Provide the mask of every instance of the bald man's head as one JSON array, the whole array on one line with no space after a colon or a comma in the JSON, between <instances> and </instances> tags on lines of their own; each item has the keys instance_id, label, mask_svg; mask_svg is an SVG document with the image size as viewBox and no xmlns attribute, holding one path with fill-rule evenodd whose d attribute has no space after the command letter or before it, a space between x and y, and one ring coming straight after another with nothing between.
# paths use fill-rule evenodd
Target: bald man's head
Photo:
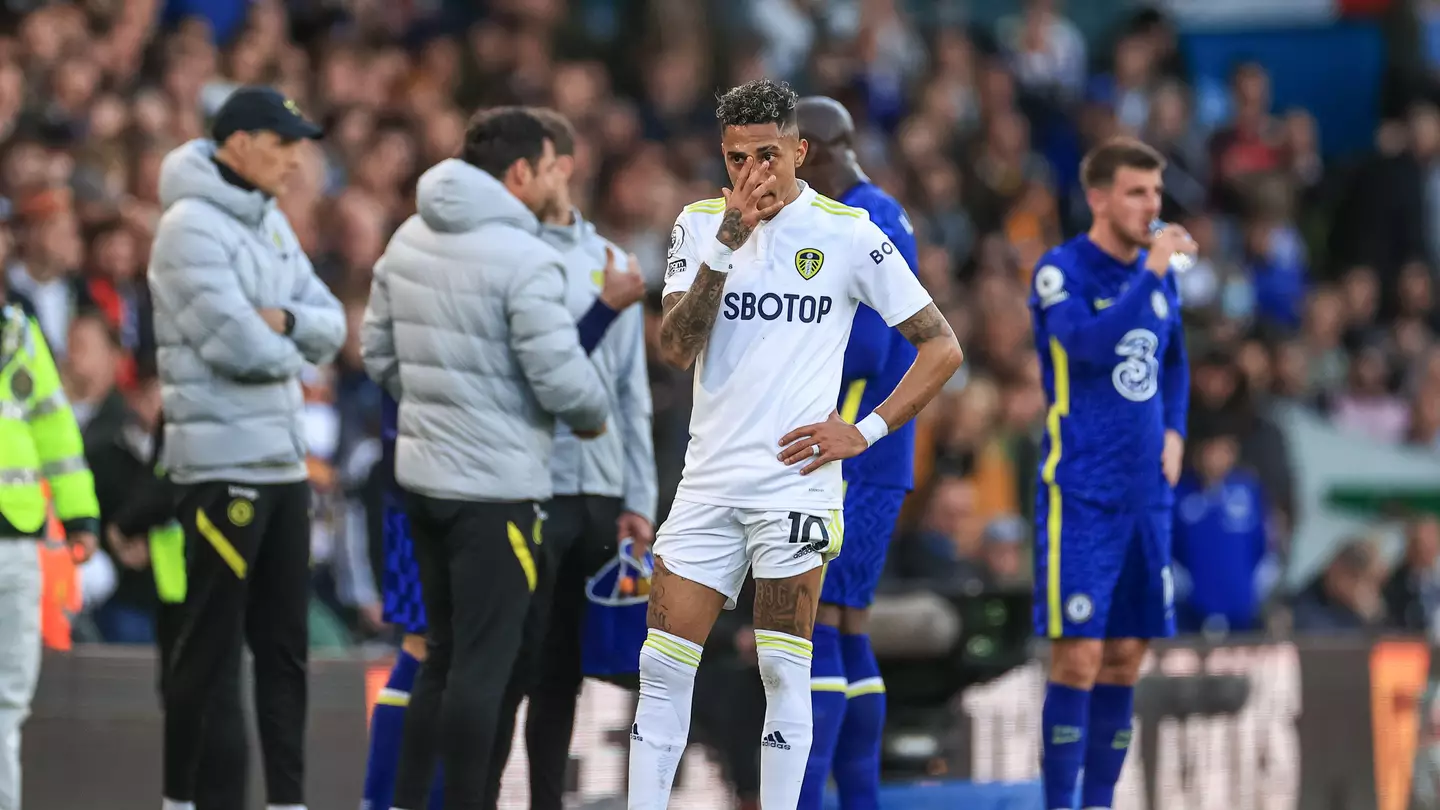
<instances>
[{"instance_id":1,"label":"bald man's head","mask_svg":"<svg viewBox=\"0 0 1440 810\"><path fill-rule=\"evenodd\" d=\"M801 137L816 145L849 145L854 135L854 122L848 110L839 102L832 98L821 96L811 96L800 99L796 109L799 128Z\"/></svg>"},{"instance_id":2,"label":"bald man's head","mask_svg":"<svg viewBox=\"0 0 1440 810\"><path fill-rule=\"evenodd\" d=\"M854 123L847 109L835 99L821 96L813 96L800 99L795 110L800 137L806 140L809 148L806 161L797 174L800 178L815 187L821 194L836 197L864 178L853 149Z\"/></svg>"}]
</instances>

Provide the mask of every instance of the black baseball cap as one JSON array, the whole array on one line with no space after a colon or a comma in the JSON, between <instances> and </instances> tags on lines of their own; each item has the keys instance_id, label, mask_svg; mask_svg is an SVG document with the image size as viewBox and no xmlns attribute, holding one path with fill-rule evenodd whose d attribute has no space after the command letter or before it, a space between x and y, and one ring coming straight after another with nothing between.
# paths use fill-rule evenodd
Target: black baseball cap
<instances>
[{"instance_id":1,"label":"black baseball cap","mask_svg":"<svg viewBox=\"0 0 1440 810\"><path fill-rule=\"evenodd\" d=\"M295 103L273 88L260 86L249 86L236 89L224 102L213 119L211 130L213 139L222 144L229 136L238 132L272 132L285 140L320 139L324 131L320 126L306 119Z\"/></svg>"}]
</instances>

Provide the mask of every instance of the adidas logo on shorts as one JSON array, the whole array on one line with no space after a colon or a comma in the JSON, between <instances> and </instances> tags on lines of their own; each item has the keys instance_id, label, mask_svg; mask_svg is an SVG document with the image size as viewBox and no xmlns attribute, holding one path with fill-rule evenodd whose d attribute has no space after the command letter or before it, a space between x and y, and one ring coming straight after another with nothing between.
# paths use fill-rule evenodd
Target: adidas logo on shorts
<instances>
[{"instance_id":1,"label":"adidas logo on shorts","mask_svg":"<svg viewBox=\"0 0 1440 810\"><path fill-rule=\"evenodd\" d=\"M828 547L829 543L828 539L822 539L804 545L792 555L792 560L797 560L807 555L817 553L823 553Z\"/></svg>"},{"instance_id":2,"label":"adidas logo on shorts","mask_svg":"<svg viewBox=\"0 0 1440 810\"><path fill-rule=\"evenodd\" d=\"M642 741L645 739L639 734L638 723L633 723L630 732L630 737L632 741Z\"/></svg>"},{"instance_id":3,"label":"adidas logo on shorts","mask_svg":"<svg viewBox=\"0 0 1440 810\"><path fill-rule=\"evenodd\" d=\"M775 748L781 750L790 750L791 746L777 730L765 736L762 741L762 746Z\"/></svg>"}]
</instances>

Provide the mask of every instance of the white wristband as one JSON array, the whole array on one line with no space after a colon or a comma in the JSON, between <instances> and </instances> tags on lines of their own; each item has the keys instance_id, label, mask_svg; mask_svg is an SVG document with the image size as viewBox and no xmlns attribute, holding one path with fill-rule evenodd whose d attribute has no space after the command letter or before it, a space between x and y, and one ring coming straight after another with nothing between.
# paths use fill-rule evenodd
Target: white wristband
<instances>
[{"instance_id":1,"label":"white wristband","mask_svg":"<svg viewBox=\"0 0 1440 810\"><path fill-rule=\"evenodd\" d=\"M713 239L708 258L704 261L705 265L715 272L726 273L733 269L732 259L734 251L717 239Z\"/></svg>"},{"instance_id":2,"label":"white wristband","mask_svg":"<svg viewBox=\"0 0 1440 810\"><path fill-rule=\"evenodd\" d=\"M866 440L869 447L879 440L889 434L889 428L884 418L876 412L872 412L855 425Z\"/></svg>"}]
</instances>

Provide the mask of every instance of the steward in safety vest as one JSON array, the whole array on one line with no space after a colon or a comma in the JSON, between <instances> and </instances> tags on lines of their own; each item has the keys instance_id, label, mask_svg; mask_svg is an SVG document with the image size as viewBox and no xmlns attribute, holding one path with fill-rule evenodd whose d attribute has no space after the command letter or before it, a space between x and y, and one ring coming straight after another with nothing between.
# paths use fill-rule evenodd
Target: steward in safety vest
<instances>
[{"instance_id":1,"label":"steward in safety vest","mask_svg":"<svg viewBox=\"0 0 1440 810\"><path fill-rule=\"evenodd\" d=\"M18 303L6 303L0 311L0 538L42 538L48 507L41 479L48 481L56 517L62 522L71 543L93 551L99 512L92 476L86 463L81 433L60 383L58 371L37 321Z\"/></svg>"},{"instance_id":2,"label":"steward in safety vest","mask_svg":"<svg viewBox=\"0 0 1440 810\"><path fill-rule=\"evenodd\" d=\"M92 478L84 457L82 436L61 385L55 363L36 320L18 301L0 301L0 637L19 640L0 653L0 684L6 684L0 697L0 739L12 742L0 747L0 808L20 808L20 729L27 715L40 669L43 577L40 548L49 515L46 488L47 482L55 514L63 526L76 562L86 560L95 548L99 509Z\"/></svg>"}]
</instances>

